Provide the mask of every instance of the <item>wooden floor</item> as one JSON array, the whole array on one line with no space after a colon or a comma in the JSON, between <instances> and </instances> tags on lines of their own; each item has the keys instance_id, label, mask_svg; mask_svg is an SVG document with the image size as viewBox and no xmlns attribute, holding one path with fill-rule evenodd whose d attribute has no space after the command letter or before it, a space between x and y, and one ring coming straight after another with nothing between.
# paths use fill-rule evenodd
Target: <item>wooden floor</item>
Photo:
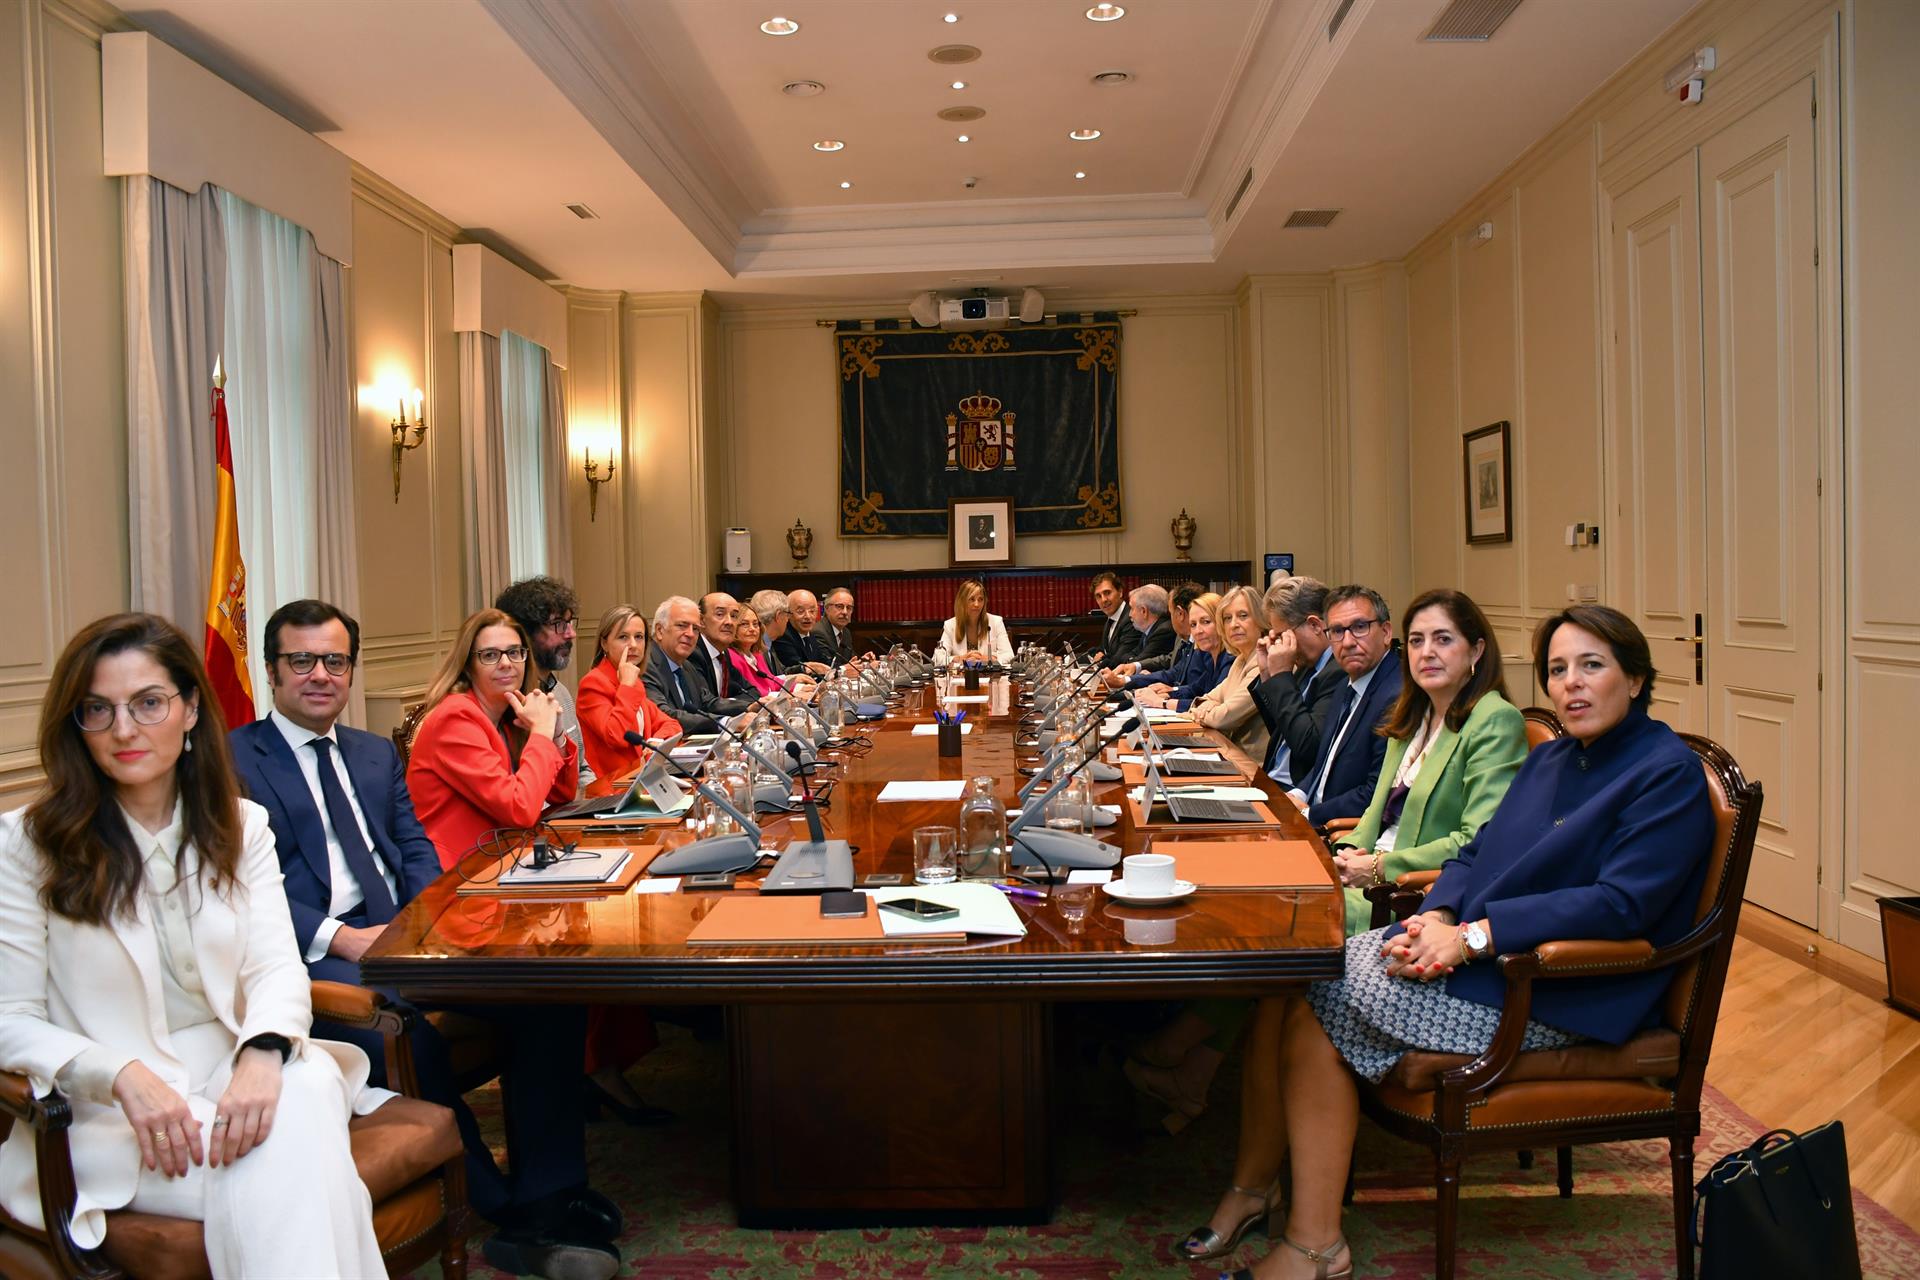
<instances>
[{"instance_id":1,"label":"wooden floor","mask_svg":"<svg viewBox=\"0 0 1920 1280\"><path fill-rule=\"evenodd\" d=\"M1853 1184L1910 1226L1920 1228L1920 1022L1887 1006L1883 965L1748 903L1743 912L1707 1076L1709 1082L1765 1126L1805 1130L1837 1118L1844 1123Z\"/></svg>"}]
</instances>

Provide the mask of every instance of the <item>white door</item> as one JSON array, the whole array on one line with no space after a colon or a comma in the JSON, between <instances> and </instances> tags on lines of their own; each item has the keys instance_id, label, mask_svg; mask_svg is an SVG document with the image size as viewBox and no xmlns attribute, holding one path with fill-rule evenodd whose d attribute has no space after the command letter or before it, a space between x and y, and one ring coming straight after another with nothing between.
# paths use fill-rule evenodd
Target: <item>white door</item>
<instances>
[{"instance_id":1,"label":"white door","mask_svg":"<svg viewBox=\"0 0 1920 1280\"><path fill-rule=\"evenodd\" d=\"M1816 926L1821 755L1819 688L1821 607L1818 383L1813 82L1809 78L1722 130L1700 148L1701 200L1700 220L1706 460L1708 734L1725 745L1766 792L1747 896L1760 905L1809 926Z\"/></svg>"}]
</instances>

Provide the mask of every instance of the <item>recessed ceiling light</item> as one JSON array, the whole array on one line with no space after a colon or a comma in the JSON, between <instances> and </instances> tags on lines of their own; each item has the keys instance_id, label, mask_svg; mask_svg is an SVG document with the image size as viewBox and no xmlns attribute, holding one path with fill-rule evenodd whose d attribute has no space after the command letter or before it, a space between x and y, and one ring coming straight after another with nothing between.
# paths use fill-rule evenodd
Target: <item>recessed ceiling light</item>
<instances>
[{"instance_id":1,"label":"recessed ceiling light","mask_svg":"<svg viewBox=\"0 0 1920 1280\"><path fill-rule=\"evenodd\" d=\"M956 23L960 20L958 13L948 13L943 16L943 21L949 24Z\"/></svg>"},{"instance_id":2,"label":"recessed ceiling light","mask_svg":"<svg viewBox=\"0 0 1920 1280\"><path fill-rule=\"evenodd\" d=\"M1083 128L1070 131L1069 136L1072 140L1081 141L1095 140L1102 136L1102 131L1094 128Z\"/></svg>"},{"instance_id":3,"label":"recessed ceiling light","mask_svg":"<svg viewBox=\"0 0 1920 1280\"><path fill-rule=\"evenodd\" d=\"M967 86L967 82L958 80L951 82L950 87L955 90L964 90Z\"/></svg>"},{"instance_id":4,"label":"recessed ceiling light","mask_svg":"<svg viewBox=\"0 0 1920 1280\"><path fill-rule=\"evenodd\" d=\"M853 184L849 181L842 181L839 185L842 190L850 189Z\"/></svg>"},{"instance_id":5,"label":"recessed ceiling light","mask_svg":"<svg viewBox=\"0 0 1920 1280\"><path fill-rule=\"evenodd\" d=\"M1086 16L1089 20L1097 22L1108 22L1120 19L1125 15L1126 10L1118 4L1103 2L1094 5L1086 11Z\"/></svg>"},{"instance_id":6,"label":"recessed ceiling light","mask_svg":"<svg viewBox=\"0 0 1920 1280\"><path fill-rule=\"evenodd\" d=\"M820 152L836 152L844 149L845 145L844 141L833 139L825 139L812 143L813 149Z\"/></svg>"},{"instance_id":7,"label":"recessed ceiling light","mask_svg":"<svg viewBox=\"0 0 1920 1280\"><path fill-rule=\"evenodd\" d=\"M961 143L966 143L970 142L970 135L962 134L957 136L957 141Z\"/></svg>"},{"instance_id":8,"label":"recessed ceiling light","mask_svg":"<svg viewBox=\"0 0 1920 1280\"><path fill-rule=\"evenodd\" d=\"M1076 171L1075 176L1076 179L1085 179L1087 175L1085 171Z\"/></svg>"},{"instance_id":9,"label":"recessed ceiling light","mask_svg":"<svg viewBox=\"0 0 1920 1280\"><path fill-rule=\"evenodd\" d=\"M774 36L785 36L797 33L800 28L799 22L780 16L776 16L760 24L760 28L764 33Z\"/></svg>"}]
</instances>

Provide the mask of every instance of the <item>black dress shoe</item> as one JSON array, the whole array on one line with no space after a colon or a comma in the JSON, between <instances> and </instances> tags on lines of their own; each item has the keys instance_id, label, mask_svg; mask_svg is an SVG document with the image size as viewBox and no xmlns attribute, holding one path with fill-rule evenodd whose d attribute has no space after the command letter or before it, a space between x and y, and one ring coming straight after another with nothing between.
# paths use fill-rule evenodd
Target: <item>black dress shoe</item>
<instances>
[{"instance_id":1,"label":"black dress shoe","mask_svg":"<svg viewBox=\"0 0 1920 1280\"><path fill-rule=\"evenodd\" d=\"M624 1229L623 1216L618 1206L603 1194L589 1187L582 1187L566 1196L550 1221L553 1230L562 1235L609 1242L616 1240Z\"/></svg>"},{"instance_id":2,"label":"black dress shoe","mask_svg":"<svg viewBox=\"0 0 1920 1280\"><path fill-rule=\"evenodd\" d=\"M516 1228L499 1230L482 1244L482 1255L490 1266L513 1275L533 1275L549 1280L609 1280L619 1272L622 1262L620 1252L612 1244L568 1239L540 1228Z\"/></svg>"}]
</instances>

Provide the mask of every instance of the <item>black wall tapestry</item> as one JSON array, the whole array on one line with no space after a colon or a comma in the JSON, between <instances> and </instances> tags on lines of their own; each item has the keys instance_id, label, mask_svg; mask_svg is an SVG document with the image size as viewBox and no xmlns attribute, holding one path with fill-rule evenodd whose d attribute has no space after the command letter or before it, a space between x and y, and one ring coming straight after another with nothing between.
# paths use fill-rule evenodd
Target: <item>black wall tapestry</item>
<instances>
[{"instance_id":1,"label":"black wall tapestry","mask_svg":"<svg viewBox=\"0 0 1920 1280\"><path fill-rule=\"evenodd\" d=\"M1068 323L974 332L841 329L834 337L840 380L841 496L839 530L841 537L945 537L950 498L1012 498L1017 534L1112 531L1123 527L1118 467L1116 398L1121 326L1116 321Z\"/></svg>"}]
</instances>

